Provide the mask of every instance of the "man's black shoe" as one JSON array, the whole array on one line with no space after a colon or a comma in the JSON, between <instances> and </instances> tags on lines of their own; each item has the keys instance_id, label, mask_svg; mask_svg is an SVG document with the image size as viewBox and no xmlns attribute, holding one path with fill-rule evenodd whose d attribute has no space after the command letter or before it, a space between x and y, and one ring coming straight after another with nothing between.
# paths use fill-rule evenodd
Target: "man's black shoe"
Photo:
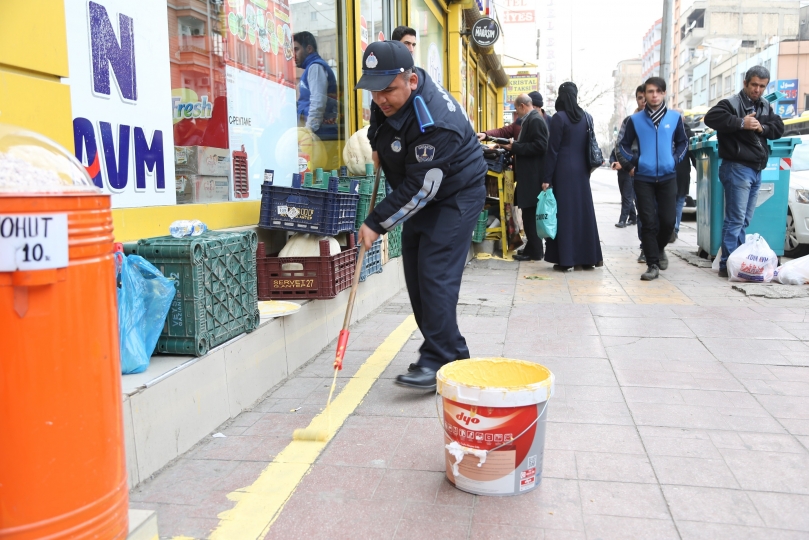
<instances>
[{"instance_id":1,"label":"man's black shoe","mask_svg":"<svg viewBox=\"0 0 809 540\"><path fill-rule=\"evenodd\" d=\"M540 261L543 259L541 258L537 258L535 259L523 254L521 254L517 253L513 255L513 259L519 261L523 262L526 261Z\"/></svg>"},{"instance_id":2,"label":"man's black shoe","mask_svg":"<svg viewBox=\"0 0 809 540\"><path fill-rule=\"evenodd\" d=\"M436 388L436 371L422 366L417 366L418 370L409 371L405 374L399 375L396 379L395 383L401 386L428 391L434 391Z\"/></svg>"},{"instance_id":3,"label":"man's black shoe","mask_svg":"<svg viewBox=\"0 0 809 540\"><path fill-rule=\"evenodd\" d=\"M418 371L420 366L419 367L417 363L411 363L408 368L408 372L411 372Z\"/></svg>"},{"instance_id":4,"label":"man's black shoe","mask_svg":"<svg viewBox=\"0 0 809 540\"><path fill-rule=\"evenodd\" d=\"M728 278L729 276L727 269L728 268L720 268L718 272L719 277L724 278Z\"/></svg>"},{"instance_id":5,"label":"man's black shoe","mask_svg":"<svg viewBox=\"0 0 809 540\"><path fill-rule=\"evenodd\" d=\"M637 219L630 218L627 223L628 226L632 226L637 224Z\"/></svg>"},{"instance_id":6,"label":"man's black shoe","mask_svg":"<svg viewBox=\"0 0 809 540\"><path fill-rule=\"evenodd\" d=\"M617 223L616 222L615 227L620 228L624 228L628 225L625 222L621 221Z\"/></svg>"}]
</instances>

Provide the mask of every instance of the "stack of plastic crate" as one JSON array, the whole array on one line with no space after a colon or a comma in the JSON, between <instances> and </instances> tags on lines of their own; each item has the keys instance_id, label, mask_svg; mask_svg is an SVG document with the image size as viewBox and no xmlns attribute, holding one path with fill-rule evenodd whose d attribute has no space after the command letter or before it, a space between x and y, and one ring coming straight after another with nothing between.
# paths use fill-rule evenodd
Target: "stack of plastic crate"
<instances>
[{"instance_id":1,"label":"stack of plastic crate","mask_svg":"<svg viewBox=\"0 0 809 540\"><path fill-rule=\"evenodd\" d=\"M199 236L176 238L169 236L145 239L123 245L125 253L140 255L158 268L167 278L174 279L177 290L156 348L159 353L203 355L209 350L241 334L255 330L259 326L260 318L257 301L256 266L257 236L255 232L223 232L209 231Z\"/></svg>"}]
</instances>

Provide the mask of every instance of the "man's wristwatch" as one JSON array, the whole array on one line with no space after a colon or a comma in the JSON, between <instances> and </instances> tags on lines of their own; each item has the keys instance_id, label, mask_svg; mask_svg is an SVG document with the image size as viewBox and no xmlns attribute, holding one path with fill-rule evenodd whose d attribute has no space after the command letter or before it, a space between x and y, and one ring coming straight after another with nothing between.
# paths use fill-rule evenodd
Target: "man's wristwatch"
<instances>
[{"instance_id":1,"label":"man's wristwatch","mask_svg":"<svg viewBox=\"0 0 809 540\"><path fill-rule=\"evenodd\" d=\"M744 117L741 122L741 129L744 129L745 127L745 122Z\"/></svg>"}]
</instances>

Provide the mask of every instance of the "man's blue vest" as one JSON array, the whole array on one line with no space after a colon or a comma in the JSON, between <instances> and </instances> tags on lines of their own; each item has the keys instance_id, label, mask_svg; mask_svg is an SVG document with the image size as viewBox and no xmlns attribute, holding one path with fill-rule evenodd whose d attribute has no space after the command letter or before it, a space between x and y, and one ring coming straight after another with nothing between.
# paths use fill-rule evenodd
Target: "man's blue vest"
<instances>
[{"instance_id":1,"label":"man's blue vest","mask_svg":"<svg viewBox=\"0 0 809 540\"><path fill-rule=\"evenodd\" d=\"M635 179L643 181L664 181L676 176L676 161L673 154L673 144L674 134L680 120L680 113L669 109L661 120L657 130L646 111L642 110L631 116L639 146L639 160L637 169L635 173Z\"/></svg>"},{"instance_id":2,"label":"man's blue vest","mask_svg":"<svg viewBox=\"0 0 809 540\"><path fill-rule=\"evenodd\" d=\"M328 84L327 89L327 104L323 116L323 120L332 119L336 119L337 115L337 84L335 76L329 65L316 52L309 55L305 60L303 65L304 71L301 77L301 83L299 86L299 95L297 105L297 115L304 120L309 117L309 112L311 96L311 91L308 84L309 69L314 64L319 64L324 68L327 75ZM329 125L321 124L320 130L326 129L332 131L336 131L336 126L333 124Z\"/></svg>"}]
</instances>

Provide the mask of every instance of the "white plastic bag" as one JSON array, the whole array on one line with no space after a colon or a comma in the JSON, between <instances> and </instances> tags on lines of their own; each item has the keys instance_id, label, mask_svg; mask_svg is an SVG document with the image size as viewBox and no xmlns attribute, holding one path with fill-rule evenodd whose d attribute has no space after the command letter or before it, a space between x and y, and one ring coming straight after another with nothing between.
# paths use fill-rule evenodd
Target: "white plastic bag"
<instances>
[{"instance_id":1,"label":"white plastic bag","mask_svg":"<svg viewBox=\"0 0 809 540\"><path fill-rule=\"evenodd\" d=\"M778 264L776 254L759 234L747 235L747 241L730 254L727 263L727 268L730 281L765 283L772 281Z\"/></svg>"},{"instance_id":2,"label":"white plastic bag","mask_svg":"<svg viewBox=\"0 0 809 540\"><path fill-rule=\"evenodd\" d=\"M783 284L792 285L801 285L809 283L809 255L807 255L790 261L778 267L775 273L775 280Z\"/></svg>"}]
</instances>

